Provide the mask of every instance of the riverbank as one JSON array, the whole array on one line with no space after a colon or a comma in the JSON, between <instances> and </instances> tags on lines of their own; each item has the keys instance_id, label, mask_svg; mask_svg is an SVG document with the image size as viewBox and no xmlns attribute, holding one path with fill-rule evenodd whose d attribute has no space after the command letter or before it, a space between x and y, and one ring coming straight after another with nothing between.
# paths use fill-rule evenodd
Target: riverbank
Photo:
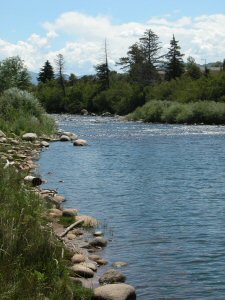
<instances>
[{"instance_id":1,"label":"riverbank","mask_svg":"<svg viewBox=\"0 0 225 300\"><path fill-rule=\"evenodd\" d=\"M68 285L73 285L73 289L80 285L75 299L90 299L92 292L88 292L84 287L93 288L99 284L95 275L98 267L108 263L98 255L100 250L106 246L107 242L102 236L102 232L92 232L86 229L91 227L97 225L97 221L93 218L87 216L77 215L77 209L63 209L61 203L66 199L62 196L58 195L56 191L44 190L33 186L41 184L42 179L33 177L36 166L34 160L38 159L38 155L42 148L49 147L49 141L70 141L75 139L77 144L81 145L75 135L70 133L61 133L57 136L47 137L42 136L39 140L35 134L28 134L24 135L24 139L18 139L18 137L8 138L2 131L1 136L1 158L7 162L4 166L3 170L7 172L13 168L21 173L22 177L19 181L25 181L25 192L31 192L32 196L38 197L38 201L42 200L40 205L45 207L45 215L48 221L47 226L57 239L61 241L62 253L66 252L67 259L69 259L66 263L68 269L67 274ZM128 299L131 294L134 300L135 292L133 288L124 284L114 284L113 287L110 287L111 299L118 299L114 297L120 295L121 299ZM124 282L126 277L120 272L112 270L99 280L102 284ZM65 234L63 234L66 226L73 222L81 224L85 226L81 228L72 228ZM108 295L107 286L97 288L94 293L98 296L98 293ZM54 258L58 261L60 258ZM113 289L116 291L112 294ZM81 284L84 288L80 288ZM62 223L66 224L63 227Z\"/></svg>"},{"instance_id":2,"label":"riverbank","mask_svg":"<svg viewBox=\"0 0 225 300\"><path fill-rule=\"evenodd\" d=\"M1 158L0 179L0 193L1 197L0 208L0 219L1 223L0 234L1 243L0 262L0 298L3 299L71 299L91 299L92 292L72 283L69 278L67 252L62 258L62 253L63 245L55 238L50 227L47 211L48 205L35 193L35 189L29 182L25 183L24 178L35 169L35 161L38 157L41 147L47 146L48 143L44 137L40 140L34 139L34 135L27 135L23 139L13 134L6 136L1 130L0 145Z\"/></svg>"}]
</instances>

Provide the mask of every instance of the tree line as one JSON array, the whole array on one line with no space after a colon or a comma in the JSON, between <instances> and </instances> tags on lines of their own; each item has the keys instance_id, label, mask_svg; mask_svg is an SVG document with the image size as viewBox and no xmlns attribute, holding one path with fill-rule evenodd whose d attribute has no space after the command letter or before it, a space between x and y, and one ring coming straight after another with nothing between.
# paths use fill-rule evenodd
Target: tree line
<instances>
[{"instance_id":1,"label":"tree line","mask_svg":"<svg viewBox=\"0 0 225 300\"><path fill-rule=\"evenodd\" d=\"M0 91L17 83L17 87L24 89L29 89L41 102L48 112L53 113L80 113L84 108L90 112L99 114L107 111L113 114L125 115L133 111L138 107L143 106L146 102L154 100L164 100L184 102L191 102L207 100L224 101L225 95L223 76L223 72L225 68L225 62L220 64L221 72L216 75L211 74L206 66L203 72L191 56L184 62L184 55L181 50L179 43L174 36L172 36L167 54L162 54L162 46L158 36L151 29L147 29L138 40L138 41L129 47L125 56L120 58L116 64L121 70L121 72L117 72L109 67L107 51L107 46L105 43L105 50L104 61L95 66L95 74L91 75L86 75L79 78L74 74L65 77L65 61L63 55L59 54L55 60L55 69L48 60L43 64L38 75L38 85L34 86L29 83L29 77L20 58L10 58L0 63ZM8 76L6 70L14 74L12 77ZM205 91L208 91L207 96Z\"/></svg>"}]
</instances>

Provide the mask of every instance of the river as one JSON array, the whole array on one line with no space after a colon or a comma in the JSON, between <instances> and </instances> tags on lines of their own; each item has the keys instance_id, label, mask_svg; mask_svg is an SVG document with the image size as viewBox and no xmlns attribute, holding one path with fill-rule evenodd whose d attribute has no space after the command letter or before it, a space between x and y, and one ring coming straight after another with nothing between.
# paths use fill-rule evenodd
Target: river
<instances>
[{"instance_id":1,"label":"river","mask_svg":"<svg viewBox=\"0 0 225 300\"><path fill-rule=\"evenodd\" d=\"M88 140L90 147L75 147L70 143L57 142L51 144L50 149L42 152L39 163L39 171L48 182L45 187L55 188L68 199L64 206L78 208L82 214L92 215L102 222L103 229L110 241L102 255L111 263L124 260L129 265L121 269L127 276L127 283L135 286L139 300L162 299L225 299L225 128L221 126L196 126L149 124L122 121L114 118L87 117L63 115L56 117L61 129L74 132L81 138Z\"/></svg>"}]
</instances>

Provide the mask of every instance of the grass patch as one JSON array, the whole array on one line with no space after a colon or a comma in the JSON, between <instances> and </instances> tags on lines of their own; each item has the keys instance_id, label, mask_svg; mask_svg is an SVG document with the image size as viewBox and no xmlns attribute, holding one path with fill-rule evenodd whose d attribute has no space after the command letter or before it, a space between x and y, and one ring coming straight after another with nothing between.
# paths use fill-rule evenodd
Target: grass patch
<instances>
[{"instance_id":1,"label":"grass patch","mask_svg":"<svg viewBox=\"0 0 225 300\"><path fill-rule=\"evenodd\" d=\"M5 300L32 299L45 299L45 297L56 300L67 299L91 299L92 292L72 283L69 278L69 272L66 267L67 262L62 256L62 249L63 245L57 240L51 230L47 225L46 214L46 209L42 201L33 193L25 191L21 184L21 177L11 168L4 170L0 165L0 241L1 245L0 254L0 299Z\"/></svg>"},{"instance_id":2,"label":"grass patch","mask_svg":"<svg viewBox=\"0 0 225 300\"><path fill-rule=\"evenodd\" d=\"M74 217L70 216L61 216L59 220L59 223L63 225L64 227L68 227L69 226L75 222L75 217L73 216Z\"/></svg>"}]
</instances>

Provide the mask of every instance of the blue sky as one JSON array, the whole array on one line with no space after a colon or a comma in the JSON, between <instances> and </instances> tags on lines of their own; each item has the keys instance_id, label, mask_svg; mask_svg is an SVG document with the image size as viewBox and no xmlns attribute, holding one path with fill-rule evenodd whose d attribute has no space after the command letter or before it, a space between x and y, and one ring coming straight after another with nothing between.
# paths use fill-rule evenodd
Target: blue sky
<instances>
[{"instance_id":1,"label":"blue sky","mask_svg":"<svg viewBox=\"0 0 225 300\"><path fill-rule=\"evenodd\" d=\"M187 1L181 0L140 0L136 1L120 0L41 0L37 1L27 0L8 0L1 3L0 34L0 59L17 54L23 58L29 69L37 72L48 58L54 64L54 57L59 53L63 54L67 63L67 72L73 72L79 74L92 73L94 64L98 63L101 58L104 39L107 38L108 42L110 61L113 66L120 56L125 55L129 45L137 41L146 28L150 28L158 34L163 46L162 51L166 52L172 33L179 40L186 57L192 55L199 63L202 59L213 60L222 60L225 56L225 0L191 0Z\"/></svg>"}]
</instances>

